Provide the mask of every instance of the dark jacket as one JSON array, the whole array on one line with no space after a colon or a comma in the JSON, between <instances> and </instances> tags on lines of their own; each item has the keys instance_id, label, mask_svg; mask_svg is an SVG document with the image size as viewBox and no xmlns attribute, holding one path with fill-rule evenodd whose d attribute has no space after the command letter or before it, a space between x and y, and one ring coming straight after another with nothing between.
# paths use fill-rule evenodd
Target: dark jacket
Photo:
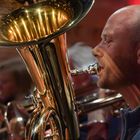
<instances>
[{"instance_id":1,"label":"dark jacket","mask_svg":"<svg viewBox=\"0 0 140 140\"><path fill-rule=\"evenodd\" d=\"M122 118L122 129L121 140L140 140L140 107L137 108L133 110L128 109L122 110L121 114Z\"/></svg>"}]
</instances>

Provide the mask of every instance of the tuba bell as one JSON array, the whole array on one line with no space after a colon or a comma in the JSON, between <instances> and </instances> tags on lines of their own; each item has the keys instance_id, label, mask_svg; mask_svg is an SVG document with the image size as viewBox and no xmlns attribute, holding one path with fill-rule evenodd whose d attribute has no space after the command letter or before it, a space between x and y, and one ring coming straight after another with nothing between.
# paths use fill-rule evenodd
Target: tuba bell
<instances>
[{"instance_id":1,"label":"tuba bell","mask_svg":"<svg viewBox=\"0 0 140 140\"><path fill-rule=\"evenodd\" d=\"M1 17L0 26L0 46L10 48L15 47L25 63L27 69L31 76L36 86L32 96L36 107L27 124L26 129L26 140L42 140L46 139L61 140L75 140L79 138L79 128L77 118L77 108L75 104L75 97L74 92L72 86L71 78L71 74L66 53L67 51L66 34L64 33L77 24L88 12L94 3L94 0L37 0L30 5L29 4L18 9L15 9L7 14Z\"/></svg>"}]
</instances>

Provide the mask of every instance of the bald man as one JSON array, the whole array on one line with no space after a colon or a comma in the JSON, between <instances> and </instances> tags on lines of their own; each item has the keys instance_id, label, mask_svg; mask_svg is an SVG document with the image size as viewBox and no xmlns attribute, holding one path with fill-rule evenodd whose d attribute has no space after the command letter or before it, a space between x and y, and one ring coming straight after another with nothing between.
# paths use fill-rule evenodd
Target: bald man
<instances>
[{"instance_id":1,"label":"bald man","mask_svg":"<svg viewBox=\"0 0 140 140\"><path fill-rule=\"evenodd\" d=\"M93 49L93 53L96 57L98 61L99 65L98 75L99 79L97 83L99 87L104 88L114 89L121 93L129 106L130 106L131 109L123 111L122 113L123 127L121 138L121 140L140 140L140 5L135 5L131 6L128 6L118 10L110 16L102 32L101 37L102 39L100 43Z\"/></svg>"}]
</instances>

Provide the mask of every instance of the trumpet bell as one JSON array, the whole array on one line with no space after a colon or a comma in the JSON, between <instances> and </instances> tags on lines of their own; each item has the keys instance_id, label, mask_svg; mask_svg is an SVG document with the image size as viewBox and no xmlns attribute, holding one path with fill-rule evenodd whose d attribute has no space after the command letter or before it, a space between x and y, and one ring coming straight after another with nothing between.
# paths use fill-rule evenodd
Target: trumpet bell
<instances>
[{"instance_id":1,"label":"trumpet bell","mask_svg":"<svg viewBox=\"0 0 140 140\"><path fill-rule=\"evenodd\" d=\"M14 46L18 47L22 45L31 45L36 44L45 40L45 41L49 41L55 37L61 34L62 34L71 28L79 22L88 12L92 6L95 0L56 0L46 0L42 2L39 2L35 4L20 8L20 9L13 11L5 16L1 18L0 25L0 46L5 46L9 47Z\"/></svg>"}]
</instances>

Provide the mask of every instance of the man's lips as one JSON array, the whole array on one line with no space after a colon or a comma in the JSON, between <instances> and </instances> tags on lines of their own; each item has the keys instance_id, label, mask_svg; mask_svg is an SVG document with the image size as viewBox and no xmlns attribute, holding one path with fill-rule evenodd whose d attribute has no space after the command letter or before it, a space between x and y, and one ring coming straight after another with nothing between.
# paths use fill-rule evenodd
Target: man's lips
<instances>
[{"instance_id":1,"label":"man's lips","mask_svg":"<svg viewBox=\"0 0 140 140\"><path fill-rule=\"evenodd\" d=\"M101 72L104 68L104 66L100 63L98 63L97 74L100 74Z\"/></svg>"}]
</instances>

